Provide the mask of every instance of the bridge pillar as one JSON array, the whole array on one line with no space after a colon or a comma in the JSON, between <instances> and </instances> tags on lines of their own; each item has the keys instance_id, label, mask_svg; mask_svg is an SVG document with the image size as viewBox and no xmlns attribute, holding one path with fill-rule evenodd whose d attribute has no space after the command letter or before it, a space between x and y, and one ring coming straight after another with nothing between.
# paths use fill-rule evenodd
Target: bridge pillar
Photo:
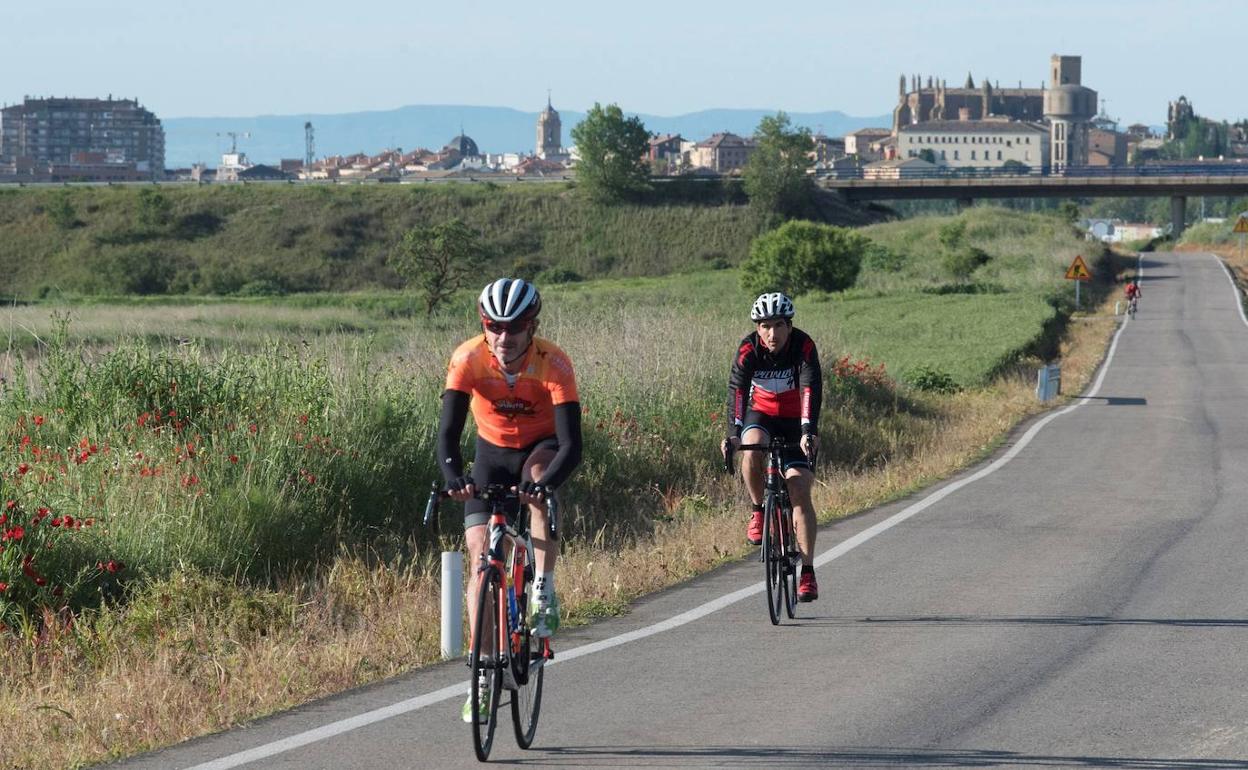
<instances>
[{"instance_id":1,"label":"bridge pillar","mask_svg":"<svg viewBox=\"0 0 1248 770\"><path fill-rule=\"evenodd\" d=\"M1172 237L1177 240L1183 232L1185 223L1186 211L1186 196L1172 196L1171 201Z\"/></svg>"},{"instance_id":2,"label":"bridge pillar","mask_svg":"<svg viewBox=\"0 0 1248 770\"><path fill-rule=\"evenodd\" d=\"M957 198L956 203L958 212L960 213L972 207L974 202L972 198Z\"/></svg>"}]
</instances>

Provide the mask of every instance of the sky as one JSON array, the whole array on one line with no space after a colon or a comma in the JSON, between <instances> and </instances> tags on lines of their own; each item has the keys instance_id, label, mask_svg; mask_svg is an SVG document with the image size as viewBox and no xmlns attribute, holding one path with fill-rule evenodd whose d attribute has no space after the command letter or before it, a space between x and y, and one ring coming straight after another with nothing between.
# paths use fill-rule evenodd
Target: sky
<instances>
[{"instance_id":1,"label":"sky","mask_svg":"<svg viewBox=\"0 0 1248 770\"><path fill-rule=\"evenodd\" d=\"M1167 103L1185 94L1200 115L1221 120L1248 117L1237 56L1248 40L1248 5L1234 0L1039 0L895 0L885 3L798 0L773 4L733 0L639 3L491 0L355 0L349 3L320 0L221 0L193 3L176 0L11 0L3 10L5 31L0 38L0 104L14 104L29 96L134 97L162 118L344 113L422 104L503 106L536 112L550 91L556 108L582 111L596 102L618 104L628 112L675 115L711 108L758 108L805 112L836 110L859 117L891 113L902 73L944 78L950 87L962 86L969 71L978 85L985 76L1006 86L1040 87L1051 54L1082 55L1083 84L1098 91L1109 115L1128 123L1165 124Z\"/></svg>"}]
</instances>

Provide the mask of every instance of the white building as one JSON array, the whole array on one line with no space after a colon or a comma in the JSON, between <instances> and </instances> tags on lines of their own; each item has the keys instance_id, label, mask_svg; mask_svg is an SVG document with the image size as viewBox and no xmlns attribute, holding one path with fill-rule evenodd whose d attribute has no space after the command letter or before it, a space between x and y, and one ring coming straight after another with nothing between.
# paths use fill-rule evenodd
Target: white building
<instances>
[{"instance_id":1,"label":"white building","mask_svg":"<svg viewBox=\"0 0 1248 770\"><path fill-rule=\"evenodd\" d=\"M899 157L916 158L923 156L923 150L931 150L933 160L938 166L956 168L1000 168L1010 161L1015 161L1035 170L1049 165L1049 130L1041 124L1019 121L995 120L959 120L955 121L933 121L901 127L897 138Z\"/></svg>"}]
</instances>

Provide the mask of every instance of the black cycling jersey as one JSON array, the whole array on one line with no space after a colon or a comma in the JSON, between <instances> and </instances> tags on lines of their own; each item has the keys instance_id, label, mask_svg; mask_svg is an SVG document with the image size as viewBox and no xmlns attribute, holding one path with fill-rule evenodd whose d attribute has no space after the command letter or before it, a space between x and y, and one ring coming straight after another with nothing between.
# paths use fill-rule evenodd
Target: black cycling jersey
<instances>
[{"instance_id":1,"label":"black cycling jersey","mask_svg":"<svg viewBox=\"0 0 1248 770\"><path fill-rule=\"evenodd\" d=\"M814 342L806 333L794 327L784 348L773 355L761 342L756 331L743 338L734 358L729 381L728 404L728 436L740 436L745 414L749 409L773 417L800 418L803 429L816 434L822 399L822 376L818 353Z\"/></svg>"}]
</instances>

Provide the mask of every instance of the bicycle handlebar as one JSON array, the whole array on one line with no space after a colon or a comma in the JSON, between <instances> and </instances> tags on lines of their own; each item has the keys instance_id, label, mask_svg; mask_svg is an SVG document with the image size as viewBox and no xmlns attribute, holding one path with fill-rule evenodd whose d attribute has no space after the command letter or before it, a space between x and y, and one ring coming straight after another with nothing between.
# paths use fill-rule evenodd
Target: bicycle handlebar
<instances>
[{"instance_id":1,"label":"bicycle handlebar","mask_svg":"<svg viewBox=\"0 0 1248 770\"><path fill-rule=\"evenodd\" d=\"M731 442L728 442L724 456L723 471L729 474L733 472L732 462L734 451L782 451L802 448L800 442L786 442L777 440L770 443L741 444L734 448ZM817 462L818 450L805 454L810 463L812 472Z\"/></svg>"},{"instance_id":2,"label":"bicycle handlebar","mask_svg":"<svg viewBox=\"0 0 1248 770\"><path fill-rule=\"evenodd\" d=\"M517 487L500 484L490 484L477 489L473 494L473 498L486 501L492 504L501 504L508 500L518 500ZM429 497L426 506L423 523L427 527L432 519L436 518L439 512L441 500L450 498L449 490L444 490L438 482L434 480L431 484ZM547 510L547 529L552 540L558 539L558 504L553 489L549 489L545 499Z\"/></svg>"}]
</instances>

